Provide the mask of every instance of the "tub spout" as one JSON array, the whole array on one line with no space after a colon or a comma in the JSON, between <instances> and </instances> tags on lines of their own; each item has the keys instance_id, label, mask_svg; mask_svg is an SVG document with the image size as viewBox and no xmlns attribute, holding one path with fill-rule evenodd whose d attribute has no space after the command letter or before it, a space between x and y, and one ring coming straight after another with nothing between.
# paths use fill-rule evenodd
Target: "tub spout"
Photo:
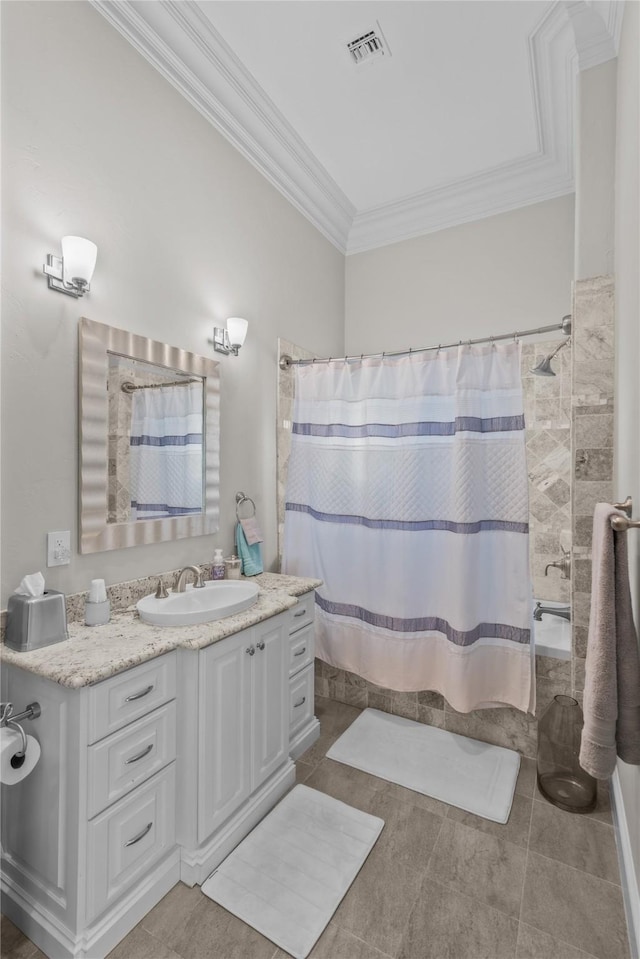
<instances>
[{"instance_id":1,"label":"tub spout","mask_svg":"<svg viewBox=\"0 0 640 959\"><path fill-rule=\"evenodd\" d=\"M544 606L541 602L537 602L533 615L534 620L541 621L543 614L550 614L564 619L570 621L570 606L556 607L558 608Z\"/></svg>"}]
</instances>

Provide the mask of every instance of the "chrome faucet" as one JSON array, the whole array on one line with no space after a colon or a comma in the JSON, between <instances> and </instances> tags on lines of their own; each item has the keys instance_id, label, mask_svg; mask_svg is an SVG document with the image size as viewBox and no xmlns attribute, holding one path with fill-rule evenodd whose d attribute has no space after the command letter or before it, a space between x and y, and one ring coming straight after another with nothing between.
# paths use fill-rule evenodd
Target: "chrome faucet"
<instances>
[{"instance_id":1,"label":"chrome faucet","mask_svg":"<svg viewBox=\"0 0 640 959\"><path fill-rule=\"evenodd\" d=\"M187 573L193 572L195 576L195 581L194 588L204 588L203 573L197 566L187 566L181 570L177 578L174 592L180 593L185 591Z\"/></svg>"},{"instance_id":2,"label":"chrome faucet","mask_svg":"<svg viewBox=\"0 0 640 959\"><path fill-rule=\"evenodd\" d=\"M558 568L561 572L561 578L566 579L570 579L571 569L571 558L570 551L561 547L562 553L562 558L554 562L547 564L544 575L547 576L550 568Z\"/></svg>"},{"instance_id":3,"label":"chrome faucet","mask_svg":"<svg viewBox=\"0 0 640 959\"><path fill-rule=\"evenodd\" d=\"M543 606L541 602L537 602L533 617L538 622L542 620L542 615L546 613L562 618L570 622L570 606L552 607Z\"/></svg>"}]
</instances>

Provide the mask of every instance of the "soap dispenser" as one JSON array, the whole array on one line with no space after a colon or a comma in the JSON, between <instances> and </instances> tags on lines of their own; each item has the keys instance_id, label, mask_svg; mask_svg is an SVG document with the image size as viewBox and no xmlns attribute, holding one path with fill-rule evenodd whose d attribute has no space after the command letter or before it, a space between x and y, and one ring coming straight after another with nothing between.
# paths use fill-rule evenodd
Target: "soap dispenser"
<instances>
[{"instance_id":1,"label":"soap dispenser","mask_svg":"<svg viewBox=\"0 0 640 959\"><path fill-rule=\"evenodd\" d=\"M214 550L214 556L212 570L212 580L218 580L223 579L225 575L225 566L222 549L219 548Z\"/></svg>"}]
</instances>

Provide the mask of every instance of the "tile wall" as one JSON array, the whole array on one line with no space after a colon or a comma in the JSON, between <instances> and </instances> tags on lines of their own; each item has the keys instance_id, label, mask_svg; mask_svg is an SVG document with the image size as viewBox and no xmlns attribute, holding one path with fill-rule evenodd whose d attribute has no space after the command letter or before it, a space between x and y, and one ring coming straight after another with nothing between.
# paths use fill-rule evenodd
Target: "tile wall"
<instances>
[{"instance_id":1,"label":"tile wall","mask_svg":"<svg viewBox=\"0 0 640 959\"><path fill-rule=\"evenodd\" d=\"M284 513L286 478L291 445L291 427L293 412L294 388L294 368L282 370L278 367L278 387L276 421L277 464L277 516L278 568L281 568L282 558L282 542L284 526ZM278 338L278 362L283 354L295 359L312 359L316 354L304 349L289 341Z\"/></svg>"},{"instance_id":2,"label":"tile wall","mask_svg":"<svg viewBox=\"0 0 640 959\"><path fill-rule=\"evenodd\" d=\"M572 479L573 483L572 538L573 565L572 588L573 631L572 682L573 693L580 701L584 687L584 672L590 604L591 580L591 544L593 511L597 502L611 502L613 495L614 367L614 285L612 276L602 276L579 281L574 284L573 382L574 386L572 404Z\"/></svg>"},{"instance_id":3,"label":"tile wall","mask_svg":"<svg viewBox=\"0 0 640 959\"><path fill-rule=\"evenodd\" d=\"M535 758L537 745L537 720L555 695L568 692L571 681L571 663L567 660L537 656L536 661L537 708L535 717L509 707L477 710L467 713L460 713L453 709L439 693L429 691L411 692L399 692L376 686L357 675L331 666L316 659L316 694L362 708L371 707L461 734L477 740L515 749L525 756Z\"/></svg>"},{"instance_id":4,"label":"tile wall","mask_svg":"<svg viewBox=\"0 0 640 959\"><path fill-rule=\"evenodd\" d=\"M128 480L130 472L130 446L132 395L122 391L121 386L125 380L134 381L135 369L133 365L127 364L123 357L118 364L109 364L108 377L108 479L107 502L107 523L130 522L131 498Z\"/></svg>"},{"instance_id":5,"label":"tile wall","mask_svg":"<svg viewBox=\"0 0 640 959\"><path fill-rule=\"evenodd\" d=\"M562 559L562 550L571 550L570 488L571 484L571 444L572 348L570 344L562 348L552 362L552 367L557 375L553 377L533 375L530 370L539 360L553 351L562 342L557 339L548 341L522 344L522 369L529 482L530 528L530 563L534 597L539 600L570 603L570 580L563 577L558 568L550 568L547 577L544 572L549 563Z\"/></svg>"}]
</instances>

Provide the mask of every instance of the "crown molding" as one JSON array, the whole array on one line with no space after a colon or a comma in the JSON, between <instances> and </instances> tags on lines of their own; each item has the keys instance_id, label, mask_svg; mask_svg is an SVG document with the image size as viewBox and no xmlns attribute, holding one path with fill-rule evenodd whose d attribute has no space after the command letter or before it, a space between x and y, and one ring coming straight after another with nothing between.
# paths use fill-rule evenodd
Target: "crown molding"
<instances>
[{"instance_id":1,"label":"crown molding","mask_svg":"<svg viewBox=\"0 0 640 959\"><path fill-rule=\"evenodd\" d=\"M89 0L92 4L214 127L340 251L349 255L554 198L573 192L573 110L575 77L579 68L595 64L597 57L610 57L622 19L622 2L595 0L598 10L584 0L559 0L551 6L529 37L529 62L537 144L531 154L493 168L375 208L357 211L193 0L161 0L138 3L133 0Z\"/></svg>"},{"instance_id":2,"label":"crown molding","mask_svg":"<svg viewBox=\"0 0 640 959\"><path fill-rule=\"evenodd\" d=\"M529 155L479 173L356 215L350 232L347 253L352 254L481 219L574 192L573 149L573 98L577 61L572 31L563 3L556 3L550 8L529 37L529 65L537 135L537 149Z\"/></svg>"},{"instance_id":3,"label":"crown molding","mask_svg":"<svg viewBox=\"0 0 640 959\"><path fill-rule=\"evenodd\" d=\"M346 255L352 255L514 210L530 205L573 193L575 188L573 176L557 174L552 170L545 174L541 165L535 161L528 163L513 164L513 169L502 179L497 174L491 183L493 173L473 178L467 184L458 181L443 188L416 196L408 197L401 201L355 215Z\"/></svg>"},{"instance_id":4,"label":"crown molding","mask_svg":"<svg viewBox=\"0 0 640 959\"><path fill-rule=\"evenodd\" d=\"M618 52L624 9L624 0L587 0L565 0L565 6L573 28L580 71L599 65L616 57Z\"/></svg>"},{"instance_id":5,"label":"crown molding","mask_svg":"<svg viewBox=\"0 0 640 959\"><path fill-rule=\"evenodd\" d=\"M192 0L153 2L135 4L129 0L90 0L91 4L275 187L331 242L344 254L355 208L249 73Z\"/></svg>"}]
</instances>

